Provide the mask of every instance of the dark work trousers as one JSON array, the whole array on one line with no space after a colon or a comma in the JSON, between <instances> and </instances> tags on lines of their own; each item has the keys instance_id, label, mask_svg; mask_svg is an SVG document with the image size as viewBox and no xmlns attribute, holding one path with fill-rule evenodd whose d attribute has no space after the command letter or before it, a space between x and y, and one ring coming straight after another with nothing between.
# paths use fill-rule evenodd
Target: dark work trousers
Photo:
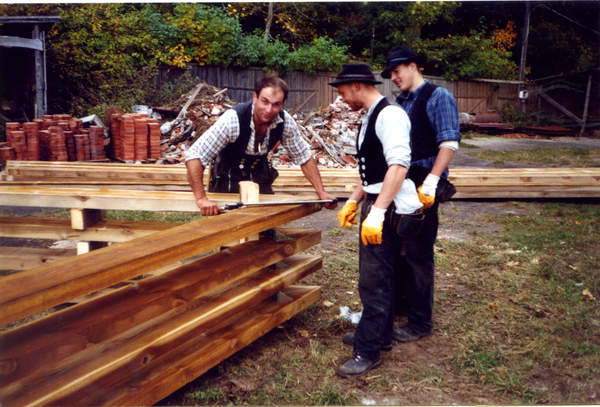
<instances>
[{"instance_id":1,"label":"dark work trousers","mask_svg":"<svg viewBox=\"0 0 600 407\"><path fill-rule=\"evenodd\" d=\"M360 240L359 247L359 292L363 307L363 312L354 336L354 353L368 359L374 359L378 358L383 344L391 344L392 338L394 315L394 260L401 250L401 239L390 227L390 209L385 216L382 234L382 243L378 245L371 244L365 245ZM371 207L375 202L377 195L367 195L361 206L360 230L362 227L362 223L370 211Z\"/></svg>"},{"instance_id":2,"label":"dark work trousers","mask_svg":"<svg viewBox=\"0 0 600 407\"><path fill-rule=\"evenodd\" d=\"M437 237L438 225L438 209L439 203L435 202L432 206L424 211L425 217L421 231L418 235L406 238L404 254L397 257L394 265L395 275L395 314L407 316L409 324L420 332L428 332L432 330L433 326L432 316L433 312L434 290L434 245Z\"/></svg>"}]
</instances>

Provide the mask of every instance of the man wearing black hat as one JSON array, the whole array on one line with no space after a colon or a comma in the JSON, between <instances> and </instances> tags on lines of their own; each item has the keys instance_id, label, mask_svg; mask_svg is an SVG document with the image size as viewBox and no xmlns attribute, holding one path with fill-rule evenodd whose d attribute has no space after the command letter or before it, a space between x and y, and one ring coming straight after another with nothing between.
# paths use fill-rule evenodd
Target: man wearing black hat
<instances>
[{"instance_id":1,"label":"man wearing black hat","mask_svg":"<svg viewBox=\"0 0 600 407\"><path fill-rule=\"evenodd\" d=\"M343 101L354 110L366 109L357 141L357 156L361 180L347 202L338 215L341 227L352 227L358 206L362 201L359 252L359 292L363 306L363 312L355 332L344 334L343 342L354 346L354 356L338 368L338 374L343 377L361 375L381 364L380 351L391 351L394 316L393 298L394 260L401 250L401 239L394 229L393 222L401 216L415 214L421 216L418 212L422 206L413 182L405 178L411 160L409 143L410 123L405 112L382 95L373 85L382 83L376 80L369 66L363 63L346 64L331 85L335 86Z\"/></svg>"},{"instance_id":2,"label":"man wearing black hat","mask_svg":"<svg viewBox=\"0 0 600 407\"><path fill-rule=\"evenodd\" d=\"M425 80L421 73L421 68L425 62L425 57L416 55L409 47L402 46L394 48L388 53L386 67L381 76L394 82L401 92L396 101L407 113L411 122L410 140L412 153L411 166L407 176L418 186L419 197L424 206L425 219L419 235L405 238L405 255L400 257L395 265L396 273L396 287L395 291L396 313L407 316L408 323L394 331L393 338L401 342L415 341L430 334L433 328L434 256L434 244L437 236L438 224L438 204L450 198L453 193L453 187L446 180L448 173L448 166L460 141L458 109L455 100L450 92Z\"/></svg>"}]
</instances>

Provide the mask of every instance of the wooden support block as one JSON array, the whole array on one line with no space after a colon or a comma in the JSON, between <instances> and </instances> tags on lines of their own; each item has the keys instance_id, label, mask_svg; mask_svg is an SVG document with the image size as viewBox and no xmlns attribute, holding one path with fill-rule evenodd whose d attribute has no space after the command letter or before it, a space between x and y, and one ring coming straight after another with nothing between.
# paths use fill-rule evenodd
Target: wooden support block
<instances>
[{"instance_id":1,"label":"wooden support block","mask_svg":"<svg viewBox=\"0 0 600 407\"><path fill-rule=\"evenodd\" d=\"M94 250L97 250L108 246L108 242L96 242L81 241L77 242L77 255L80 255L88 253Z\"/></svg>"},{"instance_id":2,"label":"wooden support block","mask_svg":"<svg viewBox=\"0 0 600 407\"><path fill-rule=\"evenodd\" d=\"M79 230L84 230L102 220L106 218L106 211L98 209L77 209L71 208L71 225L72 229Z\"/></svg>"},{"instance_id":3,"label":"wooden support block","mask_svg":"<svg viewBox=\"0 0 600 407\"><path fill-rule=\"evenodd\" d=\"M249 181L241 181L239 184L240 198L239 202L248 203L256 203L260 202L259 185L253 182ZM241 239L239 243L243 243L250 240L258 240L259 236L260 235L257 234Z\"/></svg>"}]
</instances>

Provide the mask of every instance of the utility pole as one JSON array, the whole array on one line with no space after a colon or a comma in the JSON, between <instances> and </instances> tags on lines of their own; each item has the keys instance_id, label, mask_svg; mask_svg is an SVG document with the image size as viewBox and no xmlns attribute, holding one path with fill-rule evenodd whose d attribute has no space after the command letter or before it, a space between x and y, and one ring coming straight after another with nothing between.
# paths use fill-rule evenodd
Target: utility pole
<instances>
[{"instance_id":1,"label":"utility pole","mask_svg":"<svg viewBox=\"0 0 600 407\"><path fill-rule=\"evenodd\" d=\"M529 28L530 15L531 11L530 2L526 0L526 5L525 18L523 32L522 50L520 64L520 70L519 81L521 82L519 86L519 98L521 102L521 112L524 114L526 111L526 97L521 97L522 95L521 91L525 89L524 81L525 79L526 59L528 42Z\"/></svg>"}]
</instances>

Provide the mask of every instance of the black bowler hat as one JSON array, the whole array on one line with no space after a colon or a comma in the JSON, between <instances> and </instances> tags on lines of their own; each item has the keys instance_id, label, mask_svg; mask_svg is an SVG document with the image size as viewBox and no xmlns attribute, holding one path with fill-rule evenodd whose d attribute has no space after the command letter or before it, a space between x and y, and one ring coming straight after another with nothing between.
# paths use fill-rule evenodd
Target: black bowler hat
<instances>
[{"instance_id":1,"label":"black bowler hat","mask_svg":"<svg viewBox=\"0 0 600 407\"><path fill-rule=\"evenodd\" d=\"M402 63L407 64L411 62L416 62L419 67L423 66L426 61L426 57L421 55L417 55L409 48L405 46L398 46L389 51L387 57L386 66L385 70L381 74L382 78L388 79L392 78L391 77L390 71L397 65Z\"/></svg>"},{"instance_id":2,"label":"black bowler hat","mask_svg":"<svg viewBox=\"0 0 600 407\"><path fill-rule=\"evenodd\" d=\"M376 80L374 75L369 65L361 62L356 63L344 64L341 71L333 82L328 84L332 86L336 86L341 83L358 82L363 82L373 84L382 84L382 82Z\"/></svg>"}]
</instances>

